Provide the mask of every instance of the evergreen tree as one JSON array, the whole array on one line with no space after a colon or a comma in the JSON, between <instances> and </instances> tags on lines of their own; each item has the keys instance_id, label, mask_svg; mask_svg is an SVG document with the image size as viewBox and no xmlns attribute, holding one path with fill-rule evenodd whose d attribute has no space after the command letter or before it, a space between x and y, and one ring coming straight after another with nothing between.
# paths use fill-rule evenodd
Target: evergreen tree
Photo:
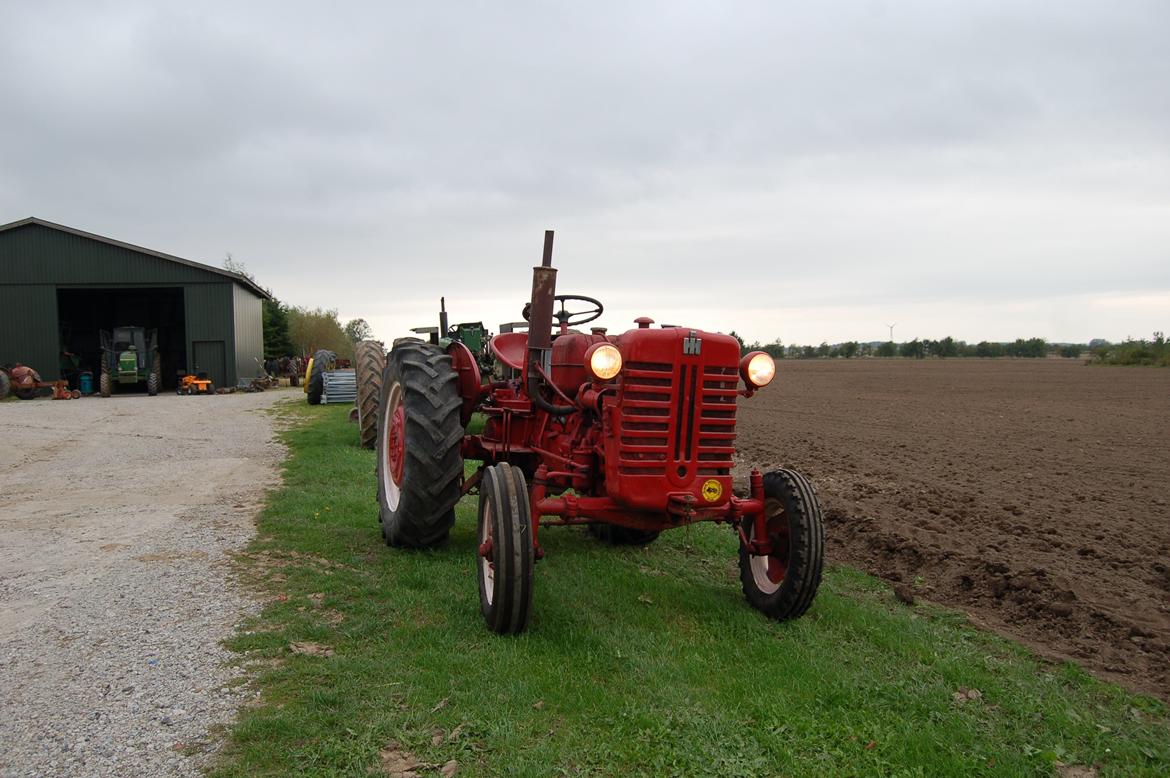
<instances>
[{"instance_id":1,"label":"evergreen tree","mask_svg":"<svg viewBox=\"0 0 1170 778\"><path fill-rule=\"evenodd\" d=\"M289 325L287 311L284 305L278 299L263 300L263 331L264 355L266 359L279 358L294 354L294 349L289 333Z\"/></svg>"}]
</instances>

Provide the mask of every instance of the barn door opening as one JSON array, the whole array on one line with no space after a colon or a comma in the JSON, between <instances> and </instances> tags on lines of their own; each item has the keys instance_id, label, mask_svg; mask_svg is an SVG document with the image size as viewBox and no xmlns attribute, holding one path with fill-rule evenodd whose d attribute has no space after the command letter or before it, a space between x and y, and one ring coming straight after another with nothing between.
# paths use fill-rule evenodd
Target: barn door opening
<instances>
[{"instance_id":1,"label":"barn door opening","mask_svg":"<svg viewBox=\"0 0 1170 778\"><path fill-rule=\"evenodd\" d=\"M182 287L166 287L86 288L58 287L57 292L59 342L62 369L93 371L95 381L100 370L101 350L99 332L125 326L134 326L157 330L163 388L174 388L176 371L187 365L184 294Z\"/></svg>"}]
</instances>

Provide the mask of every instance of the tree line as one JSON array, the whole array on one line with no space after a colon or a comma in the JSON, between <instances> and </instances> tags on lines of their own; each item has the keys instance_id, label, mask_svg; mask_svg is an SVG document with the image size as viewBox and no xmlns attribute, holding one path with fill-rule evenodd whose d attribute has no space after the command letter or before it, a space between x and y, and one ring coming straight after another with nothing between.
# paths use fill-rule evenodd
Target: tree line
<instances>
[{"instance_id":1,"label":"tree line","mask_svg":"<svg viewBox=\"0 0 1170 778\"><path fill-rule=\"evenodd\" d=\"M351 319L342 326L336 309L312 308L284 305L267 287L262 287L271 298L263 301L262 320L265 359L277 359L288 356L309 356L321 349L333 350L341 359L352 359L356 342L373 337L368 323L362 318ZM255 278L247 269L245 263L235 259L230 252L225 255L224 269L244 276L259 286Z\"/></svg>"},{"instance_id":2,"label":"tree line","mask_svg":"<svg viewBox=\"0 0 1170 778\"><path fill-rule=\"evenodd\" d=\"M924 359L929 357L948 358L978 357L983 358L1011 357L1018 358L1045 358L1051 354L1074 359L1089 351L1088 344L1052 344L1041 338L1018 339L1012 342L981 341L973 344L948 336L938 340L916 338L910 341L863 342L851 341L831 345L826 342L816 345L785 344L779 339L763 344L756 342L748 343L732 330L732 334L740 342L742 354L757 350L766 352L774 358L801 359L825 358L896 357Z\"/></svg>"},{"instance_id":3,"label":"tree line","mask_svg":"<svg viewBox=\"0 0 1170 778\"><path fill-rule=\"evenodd\" d=\"M1130 339L1118 344L1103 344L1095 346L1092 350L1092 356L1095 361L1105 364L1126 365L1140 365L1170 367L1170 346L1163 332L1157 331L1150 340L1142 339Z\"/></svg>"},{"instance_id":4,"label":"tree line","mask_svg":"<svg viewBox=\"0 0 1170 778\"><path fill-rule=\"evenodd\" d=\"M981 341L973 344L948 336L939 340L919 339L903 342L862 342L852 341L831 345L826 342L816 345L783 344L779 338L769 343L747 342L733 330L730 334L739 341L743 355L752 351L763 351L777 359L854 358L858 357L947 358L1045 358L1052 356L1075 359L1086 356L1093 361L1101 364L1170 366L1170 346L1162 332L1155 332L1152 339L1129 339L1117 344L1096 339L1088 344L1068 343L1050 343L1043 338L1017 339L1011 342Z\"/></svg>"},{"instance_id":5,"label":"tree line","mask_svg":"<svg viewBox=\"0 0 1170 778\"><path fill-rule=\"evenodd\" d=\"M353 359L354 348L358 342L372 337L372 331L368 323L362 318L351 319L342 326L336 309L310 308L299 306L288 306L274 298L263 302L264 353L266 359L288 356L310 356L320 349L327 349L335 352L342 359Z\"/></svg>"}]
</instances>

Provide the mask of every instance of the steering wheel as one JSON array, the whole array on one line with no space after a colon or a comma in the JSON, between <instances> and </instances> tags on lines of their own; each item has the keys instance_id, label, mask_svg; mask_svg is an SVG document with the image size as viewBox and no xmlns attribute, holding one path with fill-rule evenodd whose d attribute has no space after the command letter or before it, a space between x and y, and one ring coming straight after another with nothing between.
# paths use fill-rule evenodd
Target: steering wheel
<instances>
[{"instance_id":1,"label":"steering wheel","mask_svg":"<svg viewBox=\"0 0 1170 778\"><path fill-rule=\"evenodd\" d=\"M561 310L554 313L554 317L560 326L574 326L594 321L602 315L604 308L601 302L594 298L580 295L556 295L553 300L561 303ZM565 304L570 301L575 301L589 304L593 307L578 311L568 311ZM524 320L529 321L531 303L524 305L522 313Z\"/></svg>"}]
</instances>

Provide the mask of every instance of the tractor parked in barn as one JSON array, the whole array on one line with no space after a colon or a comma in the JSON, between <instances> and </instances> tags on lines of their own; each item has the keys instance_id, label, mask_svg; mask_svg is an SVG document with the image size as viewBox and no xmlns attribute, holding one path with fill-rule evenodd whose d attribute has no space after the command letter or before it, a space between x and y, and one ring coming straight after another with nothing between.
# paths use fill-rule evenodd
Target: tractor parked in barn
<instances>
[{"instance_id":1,"label":"tractor parked in barn","mask_svg":"<svg viewBox=\"0 0 1170 778\"><path fill-rule=\"evenodd\" d=\"M133 326L119 326L111 331L100 331L102 355L99 379L99 392L102 397L110 397L116 387L132 387L144 383L148 394L155 397L160 387L161 369L157 330Z\"/></svg>"},{"instance_id":2,"label":"tractor parked in barn","mask_svg":"<svg viewBox=\"0 0 1170 778\"><path fill-rule=\"evenodd\" d=\"M483 381L477 356L459 338L397 340L386 359L378 411L376 472L381 532L389 545L425 548L443 542L454 523L454 507L464 494L478 493L477 575L482 615L493 632L510 635L524 631L530 620L535 562L543 557L539 528L555 525L588 525L602 538L614 543L648 543L663 531L705 520L727 524L739 539L740 582L749 603L773 619L799 618L812 603L821 579L824 537L820 505L809 482L795 471L751 472L745 497L732 495L732 475L737 397L749 397L772 381L776 365L765 352L742 355L733 336L680 327L652 328L649 317L636 319L637 327L614 337L598 326L585 333L573 327L599 319L604 305L594 298L556 293L551 231L546 233L542 264L534 268L530 300L523 310L529 331L500 333L487 344L505 379ZM474 412L487 419L480 434L465 433ZM464 477L464 459L483 463L471 477Z\"/></svg>"}]
</instances>

